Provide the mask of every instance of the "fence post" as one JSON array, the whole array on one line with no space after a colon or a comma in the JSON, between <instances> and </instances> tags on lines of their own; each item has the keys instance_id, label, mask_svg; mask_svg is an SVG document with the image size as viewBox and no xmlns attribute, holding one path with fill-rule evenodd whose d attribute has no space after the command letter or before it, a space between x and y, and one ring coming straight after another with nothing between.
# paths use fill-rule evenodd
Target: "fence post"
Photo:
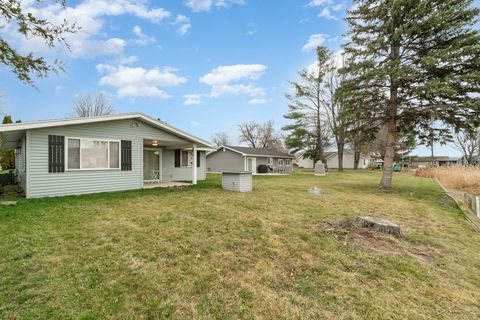
<instances>
[{"instance_id":1,"label":"fence post","mask_svg":"<svg viewBox=\"0 0 480 320\"><path fill-rule=\"evenodd\" d=\"M476 194L475 199L476 207L475 205L476 211L475 209L477 217L479 217L480 219L480 196Z\"/></svg>"}]
</instances>

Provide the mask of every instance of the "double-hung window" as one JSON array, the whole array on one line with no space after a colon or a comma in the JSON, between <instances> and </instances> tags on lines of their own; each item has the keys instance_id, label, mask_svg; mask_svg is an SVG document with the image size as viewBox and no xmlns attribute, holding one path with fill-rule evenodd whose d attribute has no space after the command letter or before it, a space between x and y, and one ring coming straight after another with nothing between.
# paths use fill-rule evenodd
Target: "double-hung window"
<instances>
[{"instance_id":1,"label":"double-hung window","mask_svg":"<svg viewBox=\"0 0 480 320\"><path fill-rule=\"evenodd\" d=\"M273 165L273 158L267 158L267 165L271 165L269 166Z\"/></svg>"},{"instance_id":2,"label":"double-hung window","mask_svg":"<svg viewBox=\"0 0 480 320\"><path fill-rule=\"evenodd\" d=\"M73 138L67 138L67 149L66 153L67 163L67 170L81 170L120 169L120 141L99 139Z\"/></svg>"},{"instance_id":3,"label":"double-hung window","mask_svg":"<svg viewBox=\"0 0 480 320\"><path fill-rule=\"evenodd\" d=\"M181 153L181 166L184 167L192 167L193 163L193 154L191 150L182 150Z\"/></svg>"},{"instance_id":4,"label":"double-hung window","mask_svg":"<svg viewBox=\"0 0 480 320\"><path fill-rule=\"evenodd\" d=\"M291 159L285 159L285 166L291 166Z\"/></svg>"},{"instance_id":5,"label":"double-hung window","mask_svg":"<svg viewBox=\"0 0 480 320\"><path fill-rule=\"evenodd\" d=\"M284 166L284 159L278 159L278 165L280 166Z\"/></svg>"}]
</instances>

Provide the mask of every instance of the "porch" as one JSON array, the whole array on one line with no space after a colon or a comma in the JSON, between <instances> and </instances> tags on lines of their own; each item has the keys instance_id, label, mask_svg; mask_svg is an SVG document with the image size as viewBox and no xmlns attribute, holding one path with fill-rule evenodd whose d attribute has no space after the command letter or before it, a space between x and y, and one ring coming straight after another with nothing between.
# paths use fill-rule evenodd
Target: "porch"
<instances>
[{"instance_id":1,"label":"porch","mask_svg":"<svg viewBox=\"0 0 480 320\"><path fill-rule=\"evenodd\" d=\"M184 142L147 138L143 138L143 188L150 188L165 187L163 188L183 186L191 184L196 184L198 180L204 180L205 171L205 149L200 149L194 144L188 144Z\"/></svg>"}]
</instances>

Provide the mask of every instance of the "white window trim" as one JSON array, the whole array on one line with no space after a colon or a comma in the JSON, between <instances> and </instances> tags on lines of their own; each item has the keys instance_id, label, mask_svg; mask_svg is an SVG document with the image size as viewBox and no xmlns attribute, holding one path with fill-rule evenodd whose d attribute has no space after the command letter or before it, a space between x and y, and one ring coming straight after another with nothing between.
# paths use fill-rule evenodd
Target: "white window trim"
<instances>
[{"instance_id":1,"label":"white window trim","mask_svg":"<svg viewBox=\"0 0 480 320\"><path fill-rule=\"evenodd\" d=\"M278 159L278 166L284 166L285 164L284 159Z\"/></svg>"},{"instance_id":2,"label":"white window trim","mask_svg":"<svg viewBox=\"0 0 480 320\"><path fill-rule=\"evenodd\" d=\"M273 158L269 157L268 159L267 157L267 165L271 165L269 166L273 165Z\"/></svg>"},{"instance_id":3,"label":"white window trim","mask_svg":"<svg viewBox=\"0 0 480 320\"><path fill-rule=\"evenodd\" d=\"M292 164L292 163L291 159L286 159L284 160L285 166L291 166Z\"/></svg>"},{"instance_id":4,"label":"white window trim","mask_svg":"<svg viewBox=\"0 0 480 320\"><path fill-rule=\"evenodd\" d=\"M106 171L104 170L113 171L120 171L121 167L121 140L108 139L100 138L91 138L69 137L65 137L64 147L65 161L65 171ZM117 142L119 147L118 153L119 153L119 168L112 168L108 167L104 168L82 168L82 140L98 141L103 142L107 142L108 147L107 156L107 162L110 167L110 142ZM68 168L68 139L74 139L80 141L79 159L80 163L79 162L80 168L74 168L72 169Z\"/></svg>"},{"instance_id":5,"label":"white window trim","mask_svg":"<svg viewBox=\"0 0 480 320\"><path fill-rule=\"evenodd\" d=\"M183 168L192 168L193 166L193 152L194 151L190 150L181 149L180 156L180 167ZM186 166L183 165L183 152L187 152L191 153L192 160L192 164L191 165L189 164ZM187 164L188 162L188 157L187 159Z\"/></svg>"}]
</instances>

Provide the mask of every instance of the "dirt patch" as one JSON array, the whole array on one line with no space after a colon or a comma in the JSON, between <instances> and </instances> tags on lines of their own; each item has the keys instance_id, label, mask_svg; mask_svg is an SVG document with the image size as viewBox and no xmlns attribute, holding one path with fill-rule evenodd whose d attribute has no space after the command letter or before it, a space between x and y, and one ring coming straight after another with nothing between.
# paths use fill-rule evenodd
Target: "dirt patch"
<instances>
[{"instance_id":1,"label":"dirt patch","mask_svg":"<svg viewBox=\"0 0 480 320\"><path fill-rule=\"evenodd\" d=\"M435 258L443 256L437 249L430 246L419 244L414 244L409 241L403 236L395 236L364 228L353 225L349 219L344 221L331 221L321 224L315 226L321 228L345 246L359 251L370 252L382 255L405 256L413 257L421 263L430 266L434 266L435 262Z\"/></svg>"}]
</instances>

